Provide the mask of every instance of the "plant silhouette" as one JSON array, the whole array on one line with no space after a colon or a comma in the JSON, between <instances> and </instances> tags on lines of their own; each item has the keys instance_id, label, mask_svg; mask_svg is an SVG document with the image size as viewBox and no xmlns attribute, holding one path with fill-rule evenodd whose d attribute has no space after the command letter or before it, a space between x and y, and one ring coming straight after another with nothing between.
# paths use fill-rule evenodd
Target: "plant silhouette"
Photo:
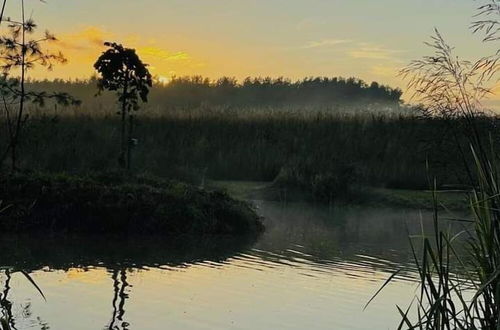
<instances>
[{"instance_id":1,"label":"plant silhouette","mask_svg":"<svg viewBox=\"0 0 500 330\"><path fill-rule=\"evenodd\" d=\"M25 108L27 101L43 106L47 99L53 99L58 103L66 105L72 104L76 105L80 102L66 93L31 92L26 90L27 73L37 65L51 70L55 64L68 62L61 52L53 53L44 50L42 45L47 42L53 42L57 40L55 36L47 31L39 38L33 36L37 27L33 19L26 19L24 1L21 1L21 21L16 21L9 19L4 20L8 23L9 34L0 37L0 58L2 62L0 68L3 73L3 77L0 81L0 91L1 101L5 111L10 143L1 160L2 162L10 151L11 157L11 170L15 171L17 167L17 151L20 141L23 128L29 117ZM20 74L12 79L12 74Z\"/></svg>"},{"instance_id":2,"label":"plant silhouette","mask_svg":"<svg viewBox=\"0 0 500 330\"><path fill-rule=\"evenodd\" d=\"M126 167L130 169L130 157L126 161L125 157L126 153L130 156L131 141L132 140L130 135L127 143L126 136L126 126L127 116L132 116L130 112L139 110L139 100L146 103L148 100L149 88L152 87L153 79L147 67L148 65L143 63L134 49L126 48L121 45L116 43L106 42L105 46L109 47L98 59L94 65L94 67L101 76L98 82L99 93L104 90L116 91L121 108L119 113L121 116L121 147L119 159L120 165L124 168ZM131 134L132 130L131 128L128 133Z\"/></svg>"}]
</instances>

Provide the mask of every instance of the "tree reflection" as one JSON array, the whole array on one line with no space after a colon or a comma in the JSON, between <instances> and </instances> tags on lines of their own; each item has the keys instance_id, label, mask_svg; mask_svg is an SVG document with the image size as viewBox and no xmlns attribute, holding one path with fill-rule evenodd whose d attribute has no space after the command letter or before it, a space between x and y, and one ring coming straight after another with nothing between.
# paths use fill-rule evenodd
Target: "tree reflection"
<instances>
[{"instance_id":1,"label":"tree reflection","mask_svg":"<svg viewBox=\"0 0 500 330\"><path fill-rule=\"evenodd\" d=\"M12 274L16 272L9 269L5 269L5 279L2 292L0 294L0 326L2 330L17 330L16 319L12 310L13 304L9 298L9 294L11 290L11 286ZM27 303L22 309L22 317L26 319L30 318L32 314L31 311L31 304ZM48 323L44 322L40 317L36 317L36 322L41 330L46 330L50 329ZM19 272L23 274L32 281L30 276L24 272ZM32 282L36 287L39 290L38 286Z\"/></svg>"},{"instance_id":2,"label":"tree reflection","mask_svg":"<svg viewBox=\"0 0 500 330\"><path fill-rule=\"evenodd\" d=\"M113 286L114 292L112 303L113 312L111 321L109 325L106 329L111 330L129 330L129 323L123 320L125 312L125 301L130 297L126 292L126 288L130 286L127 279L126 269L114 269L112 273Z\"/></svg>"},{"instance_id":3,"label":"tree reflection","mask_svg":"<svg viewBox=\"0 0 500 330\"><path fill-rule=\"evenodd\" d=\"M2 328L7 329L17 329L15 326L15 320L12 313L12 302L8 298L11 287L10 284L12 276L10 271L7 269L5 272L6 278L0 300L0 305L2 312L2 316L1 320Z\"/></svg>"},{"instance_id":4,"label":"tree reflection","mask_svg":"<svg viewBox=\"0 0 500 330\"><path fill-rule=\"evenodd\" d=\"M33 235L2 235L0 239L0 259L3 265L25 270L22 274L34 283L27 273L43 269L49 271L61 270L66 271L74 268L86 270L90 267L106 268L110 272L113 293L111 304L112 310L102 311L111 316L109 321L101 326L103 330L128 330L133 327L125 319L125 306L129 296L130 285L128 281L131 271L137 269L164 267L178 267L205 261L223 263L230 257L248 250L255 244L257 237L251 236L194 236L186 235L179 237L149 236L145 237L137 236L124 237L120 236L65 236L40 236L33 240ZM0 297L0 311L13 326L4 329L16 329L12 315L12 305L7 298L10 287L10 275L15 271L11 270L5 282L5 288ZM28 315L24 315L36 328L49 329L48 325L34 319ZM40 289L35 285L36 289L43 295Z\"/></svg>"}]
</instances>

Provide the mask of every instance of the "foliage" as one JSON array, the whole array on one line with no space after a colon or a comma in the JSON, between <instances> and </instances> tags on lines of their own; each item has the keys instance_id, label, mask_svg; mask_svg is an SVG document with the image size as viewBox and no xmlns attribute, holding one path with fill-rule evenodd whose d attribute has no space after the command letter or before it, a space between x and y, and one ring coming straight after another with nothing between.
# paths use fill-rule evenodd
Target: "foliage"
<instances>
[{"instance_id":1,"label":"foliage","mask_svg":"<svg viewBox=\"0 0 500 330\"><path fill-rule=\"evenodd\" d=\"M326 162L319 160L315 160L313 155L311 158L283 166L274 183L285 188L297 188L302 191L308 192L313 196L315 200L331 203L340 199L345 199L349 197L353 194L353 190L357 180L359 179L359 173L356 173L356 167L347 163L346 165L342 159L331 159Z\"/></svg>"},{"instance_id":2,"label":"foliage","mask_svg":"<svg viewBox=\"0 0 500 330\"><path fill-rule=\"evenodd\" d=\"M117 92L119 97L119 102L126 104L126 111L134 110L138 110L138 105L139 97L143 102L147 102L149 89L152 85L152 77L147 68L147 65L142 62L134 49L126 48L119 44L115 43L106 42L105 46L110 47L98 59L94 65L94 67L101 76L98 80L98 87L99 91L108 90Z\"/></svg>"},{"instance_id":3,"label":"foliage","mask_svg":"<svg viewBox=\"0 0 500 330\"><path fill-rule=\"evenodd\" d=\"M457 116L467 118L479 112L481 108L480 101L492 91L485 85L496 72L498 58L483 58L473 63L469 61L461 60L453 54L453 48L446 43L442 35L436 30L431 42L426 44L434 50L434 54L413 61L401 71L401 75L409 80L408 86L410 90L414 90L414 97L424 105L423 111L429 115L438 115L446 118Z\"/></svg>"},{"instance_id":4,"label":"foliage","mask_svg":"<svg viewBox=\"0 0 500 330\"><path fill-rule=\"evenodd\" d=\"M477 124L486 118L481 117L481 99L490 91L487 84L497 71L498 67L495 56L479 60L473 65L454 56L451 49L438 32L431 46L435 49L435 54L414 62L403 71L411 76L410 85L416 88L416 94L426 102L427 114L438 115L449 120L449 126L464 135L465 141L457 138L455 142L460 150L463 164L467 171L471 189L470 206L473 216L471 221L473 228L467 238L468 251L464 254L457 254L454 243L455 238L441 228L438 212L438 200L434 195L434 231L431 236L422 235L423 250L419 254L412 243L413 255L419 274L420 291L406 311L398 307L402 320L398 328L421 329L498 329L500 325L500 199L498 168L498 152L495 148L492 136L485 138L492 130L483 131ZM498 21L486 20L473 23L474 32L482 31L486 33L485 41L496 41ZM479 16L495 14L500 18L500 13L497 1L493 0L479 8ZM464 126L457 128L454 124L453 117L463 118ZM395 273L384 286L395 278ZM464 156L470 153L473 160ZM415 321L410 315L416 315Z\"/></svg>"},{"instance_id":5,"label":"foliage","mask_svg":"<svg viewBox=\"0 0 500 330\"><path fill-rule=\"evenodd\" d=\"M199 106L203 104L216 105L225 105L241 107L248 106L269 106L273 107L287 105L321 105L349 103L384 103L397 105L400 101L401 91L375 82L368 84L357 78L340 78L313 77L293 82L289 79L283 78L257 77L253 78L249 77L239 84L235 78L223 77L213 81L197 76L192 77L174 77L170 83L158 89L164 96L167 104L183 107L190 106Z\"/></svg>"},{"instance_id":6,"label":"foliage","mask_svg":"<svg viewBox=\"0 0 500 330\"><path fill-rule=\"evenodd\" d=\"M33 232L66 233L119 234L131 235L138 234L184 234L188 233L219 234L256 234L262 230L262 224L252 208L246 203L234 200L224 193L218 192L208 192L180 182L168 181L146 177L128 177L114 174L107 180L104 175L83 177L71 176L63 174L57 175L33 174L31 175L19 175L1 178L0 198L13 205L1 215L0 230L5 233L26 233Z\"/></svg>"},{"instance_id":7,"label":"foliage","mask_svg":"<svg viewBox=\"0 0 500 330\"><path fill-rule=\"evenodd\" d=\"M471 27L474 33L484 33L483 41L487 42L498 41L499 39L500 27L500 23L498 18L500 11L500 4L498 0L487 0L486 2L478 7L477 12L475 16L476 20L472 23Z\"/></svg>"},{"instance_id":8,"label":"foliage","mask_svg":"<svg viewBox=\"0 0 500 330\"><path fill-rule=\"evenodd\" d=\"M148 95L148 103L142 106L147 109L149 115L164 115L173 111L187 112L198 107L208 113L215 108L225 108L234 111L257 109L265 113L280 111L311 112L326 111L338 113L353 112L404 112L404 108L401 104L401 90L373 82L368 84L356 78L347 79L340 77L325 78L315 77L294 81L284 78L248 78L237 83L234 79L222 78L215 80L196 76L192 77L177 77L166 84L154 83ZM30 80L27 85L32 90L64 91L79 98L85 103L86 107L82 110L89 114L100 116L116 113L113 94L102 92L100 98L95 98L95 87L98 82L97 77L83 80ZM227 80L231 83L222 83Z\"/></svg>"},{"instance_id":9,"label":"foliage","mask_svg":"<svg viewBox=\"0 0 500 330\"><path fill-rule=\"evenodd\" d=\"M134 49L126 48L119 44L106 42L104 45L110 47L98 59L94 65L94 67L101 76L98 82L98 87L99 91L107 90L117 92L119 104L121 102L121 131L121 152L119 158L119 162L122 167L130 169L131 165L132 133L133 125L133 118L130 114L131 110L139 110L138 104L139 98L144 102L147 102L149 89L152 85L152 77L147 68L147 65L142 62ZM129 130L128 139L126 139L126 125L127 115L129 119Z\"/></svg>"},{"instance_id":10,"label":"foliage","mask_svg":"<svg viewBox=\"0 0 500 330\"><path fill-rule=\"evenodd\" d=\"M57 104L70 105L78 105L80 102L72 97L67 93L38 91L27 91L25 85L27 73L37 65L44 67L51 70L56 63L63 63L67 62L62 53L51 53L42 48L43 43L56 41L55 36L46 31L43 37L28 37L34 34L37 26L32 19L25 19L24 1L22 1L22 20L19 22L7 19L10 34L0 37L0 58L2 62L1 68L3 72L3 77L0 81L0 96L5 111L9 138L9 143L3 156L0 161L4 160L10 150L11 154L11 171L17 170L17 150L21 137L23 128L29 117L26 113L25 104L31 102L43 107L46 99L53 99ZM12 77L18 71L19 77ZM16 112L11 108L17 108Z\"/></svg>"}]
</instances>

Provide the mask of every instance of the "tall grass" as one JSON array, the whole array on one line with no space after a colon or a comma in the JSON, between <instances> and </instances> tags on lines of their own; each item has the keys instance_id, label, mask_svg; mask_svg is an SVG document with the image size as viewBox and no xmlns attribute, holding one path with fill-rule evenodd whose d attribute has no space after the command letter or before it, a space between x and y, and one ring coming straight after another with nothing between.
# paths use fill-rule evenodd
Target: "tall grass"
<instances>
[{"instance_id":1,"label":"tall grass","mask_svg":"<svg viewBox=\"0 0 500 330\"><path fill-rule=\"evenodd\" d=\"M475 155L478 184L472 190L470 202L473 215L473 229L452 236L448 231L442 229L441 218L438 213L438 198L434 194L434 233L423 233L418 244L411 240L410 244L413 252L413 258L418 270L419 292L406 310L397 306L402 319L397 329L430 329L437 330L466 329L500 329L500 211L497 206L500 201L500 191L498 191L498 180L494 174L492 163L489 172L483 171L481 162L474 147L471 146L471 152ZM466 241L466 252L457 252L456 239L463 235L468 235ZM384 287L396 277L396 272L384 285ZM417 247L421 247L420 252Z\"/></svg>"},{"instance_id":2,"label":"tall grass","mask_svg":"<svg viewBox=\"0 0 500 330\"><path fill-rule=\"evenodd\" d=\"M495 147L495 143L499 139L487 135L496 133L490 128L485 130L480 124L482 120L495 121L482 115L481 100L490 91L487 87L489 78L493 77L498 67L496 57L486 57L474 63L459 60L453 53L453 49L445 41L437 30L430 45L434 50L434 54L413 62L402 72L410 77L410 86L415 88L416 94L426 106L428 116L443 118L455 133L455 142L468 178L470 189L470 209L473 216L470 221L473 225L472 230L467 230L460 235L467 235L467 249L465 253L457 253L455 240L458 236L452 236L440 226L441 218L438 213L438 201L434 196L434 233L423 233L421 240L422 250L418 250L412 241L412 245L414 261L418 268L420 291L407 309L397 308L402 317L399 329L500 329L500 183L498 175L498 151ZM461 125L457 125L456 118L460 118ZM393 280L393 275L384 286ZM493 0L496 9L500 7Z\"/></svg>"},{"instance_id":3,"label":"tall grass","mask_svg":"<svg viewBox=\"0 0 500 330\"><path fill-rule=\"evenodd\" d=\"M423 118L415 116L366 114L362 115L343 115L300 113L267 113L243 111L236 114L216 107L210 111L193 111L189 113L175 113L158 117L138 117L136 133L139 143L133 154L135 170L165 177L175 177L198 183L204 175L212 179L270 181L275 180L311 191L319 198L326 199L329 191L339 192L347 188L367 185L396 188L427 188L425 172L426 160L430 160L434 173L439 179L439 185L461 183L466 175L447 120L439 118ZM58 172L64 171L74 173L117 168L119 133L116 128L119 119L114 116L79 116L73 117L40 115L32 118L21 151L21 166L27 169ZM492 124L489 120L481 120L479 125L487 127ZM454 125L462 125L463 120L456 118ZM0 130L0 143L5 140Z\"/></svg>"}]
</instances>

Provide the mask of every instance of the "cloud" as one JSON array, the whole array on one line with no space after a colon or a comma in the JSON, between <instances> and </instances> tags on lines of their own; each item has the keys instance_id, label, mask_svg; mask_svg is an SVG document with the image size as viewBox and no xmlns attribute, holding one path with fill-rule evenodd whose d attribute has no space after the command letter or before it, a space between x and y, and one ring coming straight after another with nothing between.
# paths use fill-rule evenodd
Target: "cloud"
<instances>
[{"instance_id":1,"label":"cloud","mask_svg":"<svg viewBox=\"0 0 500 330\"><path fill-rule=\"evenodd\" d=\"M96 50L104 50L104 42L119 39L123 40L125 46L136 48L138 53L142 56L155 60L170 61L189 61L192 57L185 52L181 51L174 52L165 49L157 45L157 41L148 41L147 43L141 42L141 38L135 34L131 34L118 38L115 34L108 32L101 28L93 26L88 26L74 33L64 34L59 37L58 45L62 50L80 52L81 54L90 53L94 56Z\"/></svg>"},{"instance_id":2,"label":"cloud","mask_svg":"<svg viewBox=\"0 0 500 330\"><path fill-rule=\"evenodd\" d=\"M97 46L102 47L105 41L113 38L115 36L113 34L102 29L98 27L92 26L88 26L77 32L68 34L63 34L58 37L58 46L64 49L79 50L94 48Z\"/></svg>"},{"instance_id":3,"label":"cloud","mask_svg":"<svg viewBox=\"0 0 500 330\"><path fill-rule=\"evenodd\" d=\"M191 56L185 52L181 51L177 52L171 52L161 48L154 46L147 46L143 47L136 48L138 53L143 56L147 56L151 57L165 61L187 61L191 60Z\"/></svg>"},{"instance_id":4,"label":"cloud","mask_svg":"<svg viewBox=\"0 0 500 330\"><path fill-rule=\"evenodd\" d=\"M120 36L95 26L87 26L76 32L63 34L59 36L57 46L61 50L68 55L69 59L76 58L80 61L87 61L93 60L105 49L104 44L105 41L111 41L124 42L124 46L135 48L140 56L155 67L162 67L166 65L160 65L159 61L168 62L173 66L174 62L185 65L199 65L199 62L192 61L192 57L186 52L182 51L171 51L160 46L157 40L144 40L136 34L129 34Z\"/></svg>"},{"instance_id":5,"label":"cloud","mask_svg":"<svg viewBox=\"0 0 500 330\"><path fill-rule=\"evenodd\" d=\"M305 49L311 49L316 48L329 47L353 42L351 40L339 39L324 39L322 40L316 41L312 41L303 47Z\"/></svg>"},{"instance_id":6,"label":"cloud","mask_svg":"<svg viewBox=\"0 0 500 330\"><path fill-rule=\"evenodd\" d=\"M396 55L405 52L401 50L388 49L381 46L373 45L365 43L360 43L358 48L350 50L347 54L353 58L360 59L368 59L389 60L393 60L398 59Z\"/></svg>"},{"instance_id":7,"label":"cloud","mask_svg":"<svg viewBox=\"0 0 500 330\"><path fill-rule=\"evenodd\" d=\"M150 65L149 69L157 75L166 77L172 76L174 71L180 74L193 74L201 68L205 67L205 62L180 49L172 49L165 47L160 39L148 39L136 34L130 33L126 34L110 32L104 28L96 26L85 26L85 27L66 33L62 33L57 36L59 41L50 46L55 50L61 51L69 60L69 64L57 68L57 76L74 77L90 76L93 72L93 65L97 58L107 48L103 45L105 41L114 41L120 43L127 47L134 48L144 62ZM49 76L44 70L36 70L32 75L36 77L45 77Z\"/></svg>"}]
</instances>

